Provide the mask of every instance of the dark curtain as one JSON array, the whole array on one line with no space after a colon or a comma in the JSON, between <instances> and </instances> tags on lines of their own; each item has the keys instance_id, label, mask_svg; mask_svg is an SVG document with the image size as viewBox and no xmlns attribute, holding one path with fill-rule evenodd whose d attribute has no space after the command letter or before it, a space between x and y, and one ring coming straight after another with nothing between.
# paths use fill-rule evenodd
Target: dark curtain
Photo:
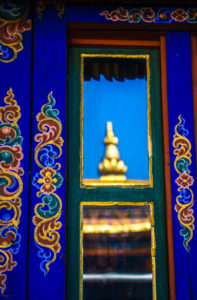
<instances>
[{"instance_id":1,"label":"dark curtain","mask_svg":"<svg viewBox=\"0 0 197 300\"><path fill-rule=\"evenodd\" d=\"M88 81L92 78L96 80L100 80L100 74L104 75L105 79L111 81L115 79L119 81L124 81L125 79L146 78L146 60L144 59L129 59L125 58L121 59L117 58L85 58L84 61L84 81Z\"/></svg>"}]
</instances>

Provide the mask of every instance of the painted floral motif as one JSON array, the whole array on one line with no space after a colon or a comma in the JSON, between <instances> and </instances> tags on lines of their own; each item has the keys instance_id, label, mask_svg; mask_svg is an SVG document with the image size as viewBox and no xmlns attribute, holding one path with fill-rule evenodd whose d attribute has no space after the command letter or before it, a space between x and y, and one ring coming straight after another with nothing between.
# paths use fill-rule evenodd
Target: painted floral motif
<instances>
[{"instance_id":1,"label":"painted floral motif","mask_svg":"<svg viewBox=\"0 0 197 300\"><path fill-rule=\"evenodd\" d=\"M155 18L155 11L150 7L146 8L144 7L140 9L141 15L142 20L147 23L149 23L154 22Z\"/></svg>"},{"instance_id":2,"label":"painted floral motif","mask_svg":"<svg viewBox=\"0 0 197 300\"><path fill-rule=\"evenodd\" d=\"M23 141L18 124L18 120L21 116L20 111L20 107L18 106L11 88L7 93L7 95L4 99L6 106L0 108L0 288L2 295L6 288L6 284L7 276L5 272L12 271L17 264L17 262L13 260L13 255L18 253L20 246L21 236L18 232L18 228L20 223L21 211L21 205L22 205L20 196L23 190L23 183L21 177L24 173L24 171L20 164L23 157L22 148L22 141Z\"/></svg>"},{"instance_id":3,"label":"painted floral motif","mask_svg":"<svg viewBox=\"0 0 197 300\"><path fill-rule=\"evenodd\" d=\"M59 187L62 185L63 178L59 172L57 172L51 168L47 167L40 171L40 173L37 173L34 178L33 183L36 187L40 188L41 192L42 192L48 195L57 190L55 189Z\"/></svg>"},{"instance_id":4,"label":"painted floral motif","mask_svg":"<svg viewBox=\"0 0 197 300\"><path fill-rule=\"evenodd\" d=\"M141 14L139 10L134 8L135 9L130 9L128 13L128 19L129 23L139 23L141 19Z\"/></svg>"},{"instance_id":5,"label":"painted floral motif","mask_svg":"<svg viewBox=\"0 0 197 300\"><path fill-rule=\"evenodd\" d=\"M167 7L159 8L153 8L149 7L135 8L128 10L126 8L120 7L110 12L106 10L101 12L100 15L105 17L106 20L109 20L114 22L117 21L125 21L131 23L180 23L184 22L189 23L197 23L197 9L195 8L184 9L182 8L165 8Z\"/></svg>"},{"instance_id":6,"label":"painted floral motif","mask_svg":"<svg viewBox=\"0 0 197 300\"><path fill-rule=\"evenodd\" d=\"M62 127L60 119L58 118L59 112L58 110L53 108L55 104L55 100L53 97L51 92L48 96L48 103L42 106L41 111L37 116L38 128L41 133L39 133L35 136L35 140L38 144L35 149L35 160L37 165L41 168L40 172L35 174L32 183L39 190L36 197L42 197L42 203L37 203L34 209L35 215L33 218L33 222L35 226L34 237L37 246L39 250L38 255L41 259L40 268L46 276L49 270L49 265L55 261L57 253L60 252L61 248L59 241L60 239L60 235L58 231L62 225L60 221L62 206L62 202L59 196L54 192L62 185L63 179L62 175L58 172L61 168L61 164L55 161L61 156L62 152L63 139L61 137Z\"/></svg>"},{"instance_id":7,"label":"painted floral motif","mask_svg":"<svg viewBox=\"0 0 197 300\"><path fill-rule=\"evenodd\" d=\"M104 11L100 13L100 15L104 15L106 19L114 21L119 21L117 20L123 21L127 21L128 19L128 10L125 9L121 7L117 8L117 10L115 10L110 13L108 11Z\"/></svg>"},{"instance_id":8,"label":"painted floral motif","mask_svg":"<svg viewBox=\"0 0 197 300\"><path fill-rule=\"evenodd\" d=\"M165 8L161 8L157 11L154 22L157 23L170 23L171 21L171 15L170 17L171 11L169 9L164 7Z\"/></svg>"},{"instance_id":9,"label":"painted floral motif","mask_svg":"<svg viewBox=\"0 0 197 300\"><path fill-rule=\"evenodd\" d=\"M41 20L43 15L44 10L45 10L47 5L55 5L58 13L58 17L61 19L62 18L65 11L65 8L66 0L36 0L36 5L38 18Z\"/></svg>"},{"instance_id":10,"label":"painted floral motif","mask_svg":"<svg viewBox=\"0 0 197 300\"><path fill-rule=\"evenodd\" d=\"M171 13L171 18L177 22L182 22L188 19L189 15L188 14L184 9L180 8L179 8L175 10Z\"/></svg>"},{"instance_id":11,"label":"painted floral motif","mask_svg":"<svg viewBox=\"0 0 197 300\"><path fill-rule=\"evenodd\" d=\"M26 31L31 30L32 27L31 20L27 20L29 8L29 3L21 0L15 1L17 0L9 0L11 1L2 0L0 6L0 61L6 63L11 62L17 58L18 52L23 50L22 38L23 40L22 34Z\"/></svg>"},{"instance_id":12,"label":"painted floral motif","mask_svg":"<svg viewBox=\"0 0 197 300\"><path fill-rule=\"evenodd\" d=\"M187 11L189 16L187 20L189 24L190 23L196 23L197 17L197 8L189 8L191 9L187 9L189 10Z\"/></svg>"},{"instance_id":13,"label":"painted floral motif","mask_svg":"<svg viewBox=\"0 0 197 300\"><path fill-rule=\"evenodd\" d=\"M193 177L184 172L185 173L180 174L180 175L175 181L177 184L178 185L182 187L183 188L187 188L192 185L193 185L194 179L193 181Z\"/></svg>"},{"instance_id":14,"label":"painted floral motif","mask_svg":"<svg viewBox=\"0 0 197 300\"><path fill-rule=\"evenodd\" d=\"M194 180L190 173L189 167L192 163L191 158L191 144L188 138L189 131L185 127L185 120L180 114L179 119L179 123L175 127L175 131L173 143L173 147L175 148L174 153L176 157L174 162L174 166L176 171L179 175L175 182L179 186L178 191L179 194L176 198L176 202L175 209L178 214L178 219L180 224L182 228L180 231L181 237L182 235L184 239L183 244L185 248L189 253L190 249L189 244L193 237L194 223L193 225L195 219L193 215L193 209L192 209L194 202L194 195L192 189L190 188L193 184Z\"/></svg>"}]
</instances>

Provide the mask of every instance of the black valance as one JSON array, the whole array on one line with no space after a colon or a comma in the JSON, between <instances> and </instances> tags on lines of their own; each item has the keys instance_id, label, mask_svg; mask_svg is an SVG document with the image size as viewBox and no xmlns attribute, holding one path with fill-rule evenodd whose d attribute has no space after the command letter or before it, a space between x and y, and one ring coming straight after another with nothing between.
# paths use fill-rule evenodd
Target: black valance
<instances>
[{"instance_id":1,"label":"black valance","mask_svg":"<svg viewBox=\"0 0 197 300\"><path fill-rule=\"evenodd\" d=\"M113 78L119 81L123 81L127 79L146 78L146 60L144 59L122 58L109 58L101 57L97 58L86 57L84 60L84 81L88 81L92 78L96 80L100 80L100 75L103 74L106 80L112 81Z\"/></svg>"}]
</instances>

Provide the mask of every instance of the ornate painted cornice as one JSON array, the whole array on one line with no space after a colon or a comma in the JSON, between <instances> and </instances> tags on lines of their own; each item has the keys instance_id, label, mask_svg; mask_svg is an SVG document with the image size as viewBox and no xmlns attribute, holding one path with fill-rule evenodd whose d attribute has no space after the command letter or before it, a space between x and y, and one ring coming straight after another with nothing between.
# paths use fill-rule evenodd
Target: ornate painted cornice
<instances>
[{"instance_id":1,"label":"ornate painted cornice","mask_svg":"<svg viewBox=\"0 0 197 300\"><path fill-rule=\"evenodd\" d=\"M197 23L197 8L169 8L165 7L159 8L149 7L133 8L127 9L122 7L118 7L117 9L109 11L107 10L102 11L100 14L102 16L107 20L114 22L121 21L121 22L138 23L159 23L163 24L180 23L186 23L193 24Z\"/></svg>"}]
</instances>

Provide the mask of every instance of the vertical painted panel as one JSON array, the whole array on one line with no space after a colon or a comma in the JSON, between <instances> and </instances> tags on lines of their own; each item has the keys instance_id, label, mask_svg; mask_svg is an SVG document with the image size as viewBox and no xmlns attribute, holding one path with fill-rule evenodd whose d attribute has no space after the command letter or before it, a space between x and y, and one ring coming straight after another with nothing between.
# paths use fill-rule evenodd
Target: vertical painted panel
<instances>
[{"instance_id":1,"label":"vertical painted panel","mask_svg":"<svg viewBox=\"0 0 197 300\"><path fill-rule=\"evenodd\" d=\"M1 24L0 29L0 91L0 291L0 298L6 297L13 300L26 299L27 259L28 223L29 180L30 123L31 117L30 107L31 105L31 25L30 9L26 2L10 2L10 7L5 0L1 5L0 12L0 20ZM9 178L11 181L9 186Z\"/></svg>"},{"instance_id":2,"label":"vertical painted panel","mask_svg":"<svg viewBox=\"0 0 197 300\"><path fill-rule=\"evenodd\" d=\"M177 300L182 299L186 300L197 299L197 288L195 283L196 277L196 271L197 263L195 254L197 250L197 238L195 226L195 221L197 213L197 207L195 202L196 198L196 175L195 150L194 129L193 110L192 87L191 64L190 34L185 32L180 33L168 33L166 42L167 50L167 76L168 90L169 112L170 153L171 161L172 196L173 218L174 244L174 255L176 286L176 294Z\"/></svg>"},{"instance_id":3,"label":"vertical painted panel","mask_svg":"<svg viewBox=\"0 0 197 300\"><path fill-rule=\"evenodd\" d=\"M38 15L35 6L34 19L34 30L33 35L34 47L33 70L33 109L32 154L32 172L31 209L30 240L28 300L65 299L65 193L66 139L66 23L64 18L60 18L57 13L56 8L48 5L41 15Z\"/></svg>"}]
</instances>

